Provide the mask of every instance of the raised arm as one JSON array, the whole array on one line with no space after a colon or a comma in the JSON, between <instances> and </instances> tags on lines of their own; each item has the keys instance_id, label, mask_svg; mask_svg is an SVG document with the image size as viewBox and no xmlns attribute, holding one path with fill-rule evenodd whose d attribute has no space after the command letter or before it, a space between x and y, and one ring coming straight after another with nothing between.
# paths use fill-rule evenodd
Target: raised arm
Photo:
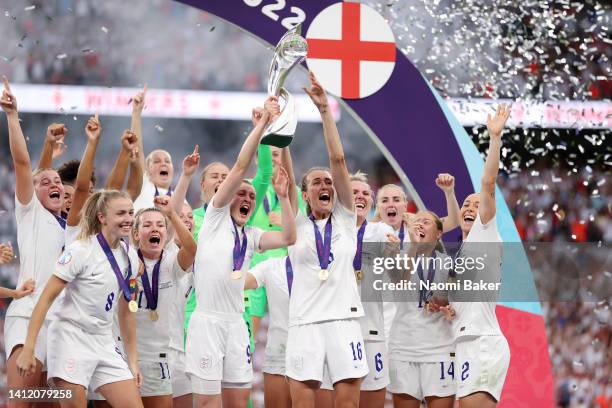
<instances>
[{"instance_id":1,"label":"raised arm","mask_svg":"<svg viewBox=\"0 0 612 408\"><path fill-rule=\"evenodd\" d=\"M130 130L125 130L121 137L121 148L114 165L110 172L107 180L106 187L108 189L122 190L124 185L128 167L130 163L130 155L133 150L137 149L137 136Z\"/></svg>"},{"instance_id":2,"label":"raised arm","mask_svg":"<svg viewBox=\"0 0 612 408\"><path fill-rule=\"evenodd\" d=\"M85 130L88 140L86 148L80 163L75 184L75 192L72 205L67 218L67 225L71 226L75 226L79 224L81 210L90 194L90 181L93 173L94 161L101 132L101 128L97 112L94 117L90 117L87 123Z\"/></svg>"},{"instance_id":3,"label":"raised arm","mask_svg":"<svg viewBox=\"0 0 612 408\"><path fill-rule=\"evenodd\" d=\"M49 168L53 166L53 161L64 153L67 147L64 141L68 131L64 124L53 123L48 127L43 148L38 165L37 169Z\"/></svg>"},{"instance_id":4,"label":"raised arm","mask_svg":"<svg viewBox=\"0 0 612 408\"><path fill-rule=\"evenodd\" d=\"M460 222L460 209L454 190L455 180L453 176L447 173L440 173L435 181L436 185L444 192L447 208L447 215L441 219L443 226L443 232L447 232L459 226Z\"/></svg>"},{"instance_id":5,"label":"raised arm","mask_svg":"<svg viewBox=\"0 0 612 408\"><path fill-rule=\"evenodd\" d=\"M198 168L200 159L199 150L199 146L196 145L193 152L185 157L183 161L183 167L181 176L172 195L171 204L175 212L180 213L184 204L189 186L192 178Z\"/></svg>"},{"instance_id":6,"label":"raised arm","mask_svg":"<svg viewBox=\"0 0 612 408\"><path fill-rule=\"evenodd\" d=\"M130 165L129 168L130 170L128 178L126 190L132 199L132 200L136 200L140 194L142 189L143 182L144 170L141 160L143 153L135 143L134 147L130 149L129 156ZM136 140L140 137L135 136Z\"/></svg>"},{"instance_id":7,"label":"raised arm","mask_svg":"<svg viewBox=\"0 0 612 408\"><path fill-rule=\"evenodd\" d=\"M270 116L268 112L261 108L254 108L252 114L253 120L256 125L250 133L244 143L240 151L236 162L229 172L227 177L219 187L213 202L214 207L219 208L226 206L232 199L234 195L240 186L243 179L250 165L260 140L269 121Z\"/></svg>"},{"instance_id":8,"label":"raised arm","mask_svg":"<svg viewBox=\"0 0 612 408\"><path fill-rule=\"evenodd\" d=\"M273 182L273 186L281 204L281 220L282 231L268 231L262 234L259 244L259 249L263 251L292 245L295 243L297 234L296 229L295 215L288 197L288 190L289 178L285 170L280 166L276 172Z\"/></svg>"},{"instance_id":9,"label":"raised arm","mask_svg":"<svg viewBox=\"0 0 612 408\"><path fill-rule=\"evenodd\" d=\"M354 200L348 171L342 146L337 128L330 110L326 93L311 71L309 74L311 84L310 88L302 88L308 94L319 111L322 119L324 137L328 152L330 163L330 167L334 185L340 204L351 211L354 211Z\"/></svg>"},{"instance_id":10,"label":"raised arm","mask_svg":"<svg viewBox=\"0 0 612 408\"><path fill-rule=\"evenodd\" d=\"M4 89L0 101L0 105L7 116L9 139L9 145L16 175L15 193L18 200L22 205L26 205L31 201L34 191L31 163L27 147L26 141L21 128L18 116L17 102L15 96L12 94L8 80L5 75L3 77Z\"/></svg>"},{"instance_id":11,"label":"raised arm","mask_svg":"<svg viewBox=\"0 0 612 408\"><path fill-rule=\"evenodd\" d=\"M140 154L139 160L141 165L144 170L145 166L145 157L143 143L142 126L142 122L141 118L143 109L145 104L146 93L148 88L149 87L145 84L142 91L137 93L132 100L132 105L131 128L132 132L136 134L138 139L138 147Z\"/></svg>"},{"instance_id":12,"label":"raised arm","mask_svg":"<svg viewBox=\"0 0 612 408\"><path fill-rule=\"evenodd\" d=\"M293 165L289 147L282 148L281 157L281 162L282 166L285 170L288 176L288 195L292 210L295 216L299 210L299 203L298 194L294 171L293 170Z\"/></svg>"},{"instance_id":13,"label":"raised arm","mask_svg":"<svg viewBox=\"0 0 612 408\"><path fill-rule=\"evenodd\" d=\"M498 106L494 118L487 114L487 126L490 138L490 142L481 182L480 200L478 210L482 224L487 224L496 214L495 194L496 182L500 163L501 135L506 122L510 115L511 111L510 107L503 104Z\"/></svg>"},{"instance_id":14,"label":"raised arm","mask_svg":"<svg viewBox=\"0 0 612 408\"><path fill-rule=\"evenodd\" d=\"M256 196L256 201L251 218L258 211L263 202L272 178L273 172L272 156L270 146L259 144L257 148L258 161L257 172L252 181L252 183Z\"/></svg>"},{"instance_id":15,"label":"raised arm","mask_svg":"<svg viewBox=\"0 0 612 408\"><path fill-rule=\"evenodd\" d=\"M191 233L180 219L179 215L172 206L170 198L166 196L159 196L154 198L154 204L167 218L171 223L174 229L176 235L181 245L177 257L179 265L184 271L189 269L193 263L196 255L197 245Z\"/></svg>"},{"instance_id":16,"label":"raised arm","mask_svg":"<svg viewBox=\"0 0 612 408\"><path fill-rule=\"evenodd\" d=\"M36 361L34 355L34 349L37 337L49 309L53 302L65 287L67 283L63 280L53 274L49 279L34 308L28 324L27 335L21 353L17 359L16 363L19 374L23 377L33 374L36 367Z\"/></svg>"}]
</instances>

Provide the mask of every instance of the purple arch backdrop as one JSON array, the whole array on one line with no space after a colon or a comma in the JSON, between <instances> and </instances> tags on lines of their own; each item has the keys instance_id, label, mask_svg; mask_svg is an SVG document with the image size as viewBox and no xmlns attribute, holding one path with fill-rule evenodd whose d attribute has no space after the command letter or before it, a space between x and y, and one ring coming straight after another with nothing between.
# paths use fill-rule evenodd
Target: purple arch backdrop
<instances>
[{"instance_id":1,"label":"purple arch backdrop","mask_svg":"<svg viewBox=\"0 0 612 408\"><path fill-rule=\"evenodd\" d=\"M396 64L391 78L379 92L360 100L340 100L351 114L355 117L379 146L407 186L416 194L417 201L427 203L428 207L438 213L446 213L445 205L434 182L438 173L448 172L456 176L456 195L460 201L478 188L482 162L473 144L420 73L400 51L396 49ZM499 305L497 311L502 329L509 341L513 355L500 406L524 407L537 406L553 406L552 390L553 384L547 349L547 340L539 302ZM307 31L310 23L320 11L338 1L328 0L178 0L218 16L270 44L276 44L292 23L303 22L303 32ZM520 241L503 197L498 193L498 225L504 241ZM525 278L535 291L526 257L521 264ZM504 282L512 284L513 275Z\"/></svg>"}]
</instances>

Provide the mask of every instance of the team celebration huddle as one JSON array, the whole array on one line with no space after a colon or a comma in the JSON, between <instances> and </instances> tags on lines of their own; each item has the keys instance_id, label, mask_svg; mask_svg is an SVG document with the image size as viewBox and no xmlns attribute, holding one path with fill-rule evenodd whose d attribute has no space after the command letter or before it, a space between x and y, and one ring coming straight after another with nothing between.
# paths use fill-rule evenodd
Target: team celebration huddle
<instances>
[{"instance_id":1,"label":"team celebration huddle","mask_svg":"<svg viewBox=\"0 0 612 408\"><path fill-rule=\"evenodd\" d=\"M70 391L71 397L58 401L62 407L132 407L246 407L250 405L256 332L267 309L269 322L262 370L266 407L383 407L389 395L395 407L463 407L493 407L499 402L511 355L495 314L496 296L480 302L461 301L424 291L398 302L360 298L376 257L401 255L449 258L440 242L443 233L459 228L464 243L500 243L496 224L495 187L500 160L501 136L511 108L501 105L487 120L489 148L479 191L456 201L453 175L441 173L435 181L447 201L447 215L425 210L407 213L407 195L400 185L385 185L374 194L365 174L347 168L341 140L323 88L311 72L309 86L304 89L320 113L330 167L313 167L296 180L289 148L260 144L270 123L282 113L278 98L271 96L252 110L252 127L234 163L201 163L198 145L182 160L182 173L175 184L173 158L164 150L153 150L142 133L141 116L146 103L146 87L132 98L131 127L121 135L119 153L106 181L94 178L95 153L105 125L97 114L89 119L84 132L87 143L80 162L54 163L54 154L69 132L63 124L50 124L38 165L33 165L18 114L18 95L13 94L6 76L0 104L7 116L10 150L15 171L15 213L18 231L19 275L17 289L0 288L1 296L14 298L7 310L4 329L9 389L45 387ZM457 272L436 265L396 271L388 278L414 281L446 282L458 279ZM482 272L491 282L501 282L502 251L488 251ZM200 178L200 201L188 203L186 199L193 175ZM0 245L0 263L11 263L13 249L8 243ZM11 399L10 407L54 406ZM258 169L252 179L249 170L254 160Z\"/></svg>"}]
</instances>

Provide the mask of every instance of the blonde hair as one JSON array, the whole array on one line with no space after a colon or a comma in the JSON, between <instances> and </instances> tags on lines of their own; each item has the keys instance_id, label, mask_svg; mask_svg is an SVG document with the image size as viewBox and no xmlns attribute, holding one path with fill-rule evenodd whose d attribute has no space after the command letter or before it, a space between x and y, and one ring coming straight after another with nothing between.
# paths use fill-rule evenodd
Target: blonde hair
<instances>
[{"instance_id":1,"label":"blonde hair","mask_svg":"<svg viewBox=\"0 0 612 408\"><path fill-rule=\"evenodd\" d=\"M148 171L148 168L152 159L153 154L157 152L162 152L168 155L168 158L169 156L171 161L172 161L172 157L168 151L161 149L155 149L146 156L145 161L145 171L149 172Z\"/></svg>"},{"instance_id":2,"label":"blonde hair","mask_svg":"<svg viewBox=\"0 0 612 408\"><path fill-rule=\"evenodd\" d=\"M113 200L119 198L125 198L131 200L129 196L126 192L114 190L100 190L90 195L84 205L79 226L80 231L77 239L81 240L86 239L95 234L99 233L101 230L101 224L98 218L98 213L105 214L109 204Z\"/></svg>"},{"instance_id":3,"label":"blonde hair","mask_svg":"<svg viewBox=\"0 0 612 408\"><path fill-rule=\"evenodd\" d=\"M36 178L37 176L46 171L53 171L57 173L57 170L54 168L36 168L32 173L33 183L36 184L38 182ZM59 177L59 172L58 175Z\"/></svg>"},{"instance_id":4,"label":"blonde hair","mask_svg":"<svg viewBox=\"0 0 612 408\"><path fill-rule=\"evenodd\" d=\"M151 212L156 212L161 213L163 217L165 222L166 229L168 230L169 224L167 217L161 212L161 210L155 207L150 207L148 208L143 208L137 211L134 217L134 221L132 229L133 233L138 231L141 225L141 218L144 213ZM138 246L138 242L133 239L134 234L132 234L131 240L134 246Z\"/></svg>"},{"instance_id":5,"label":"blonde hair","mask_svg":"<svg viewBox=\"0 0 612 408\"><path fill-rule=\"evenodd\" d=\"M368 179L367 177L368 175L360 170L358 170L358 171L349 175L350 181L357 181L362 182L369 185Z\"/></svg>"},{"instance_id":6,"label":"blonde hair","mask_svg":"<svg viewBox=\"0 0 612 408\"><path fill-rule=\"evenodd\" d=\"M201 175L200 180L200 184L202 184L205 178L207 173L211 168L212 167L216 165L221 165L227 167L225 164L219 161L215 161L213 162L212 162L206 166L204 168Z\"/></svg>"}]
</instances>

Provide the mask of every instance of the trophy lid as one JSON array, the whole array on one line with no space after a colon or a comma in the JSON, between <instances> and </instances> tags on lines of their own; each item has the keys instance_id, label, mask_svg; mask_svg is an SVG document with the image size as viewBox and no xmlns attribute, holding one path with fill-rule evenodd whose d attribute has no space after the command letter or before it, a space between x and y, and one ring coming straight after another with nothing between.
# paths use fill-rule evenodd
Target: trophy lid
<instances>
[{"instance_id":1,"label":"trophy lid","mask_svg":"<svg viewBox=\"0 0 612 408\"><path fill-rule=\"evenodd\" d=\"M279 96L280 90L289 71L306 57L308 48L307 41L301 35L301 24L298 24L283 35L279 41L275 49L275 54L270 66L268 78L268 94Z\"/></svg>"}]
</instances>

